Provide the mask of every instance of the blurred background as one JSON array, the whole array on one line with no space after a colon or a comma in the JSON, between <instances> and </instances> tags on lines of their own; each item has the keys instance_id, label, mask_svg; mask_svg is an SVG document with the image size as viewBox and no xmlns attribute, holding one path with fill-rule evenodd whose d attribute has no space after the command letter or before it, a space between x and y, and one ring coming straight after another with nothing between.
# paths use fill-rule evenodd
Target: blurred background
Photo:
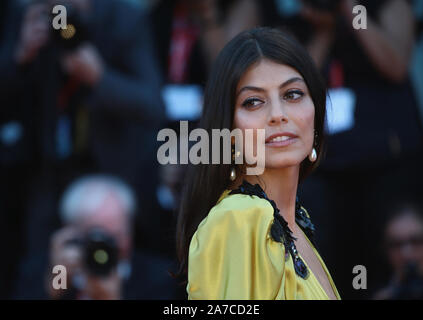
<instances>
[{"instance_id":1,"label":"blurred background","mask_svg":"<svg viewBox=\"0 0 423 320\"><path fill-rule=\"evenodd\" d=\"M194 129L201 114L203 89L214 60L223 46L239 32L258 26L279 28L297 39L306 47L320 69L329 89L326 155L318 170L299 187L299 199L310 214L317 230L317 244L343 299L423 299L423 128L423 0L302 0L2 0L0 9L0 299L186 299L185 286L170 275L176 268L174 231L178 204L186 166L157 164L157 132L162 128L179 129L179 120L188 120ZM73 26L66 31L52 29L52 7L59 3L67 8L67 23ZM66 265L68 290L52 290L53 265ZM367 271L367 289L355 290L352 285L355 265L364 265ZM367 29L354 29L352 8L360 3L367 11Z\"/></svg>"}]
</instances>

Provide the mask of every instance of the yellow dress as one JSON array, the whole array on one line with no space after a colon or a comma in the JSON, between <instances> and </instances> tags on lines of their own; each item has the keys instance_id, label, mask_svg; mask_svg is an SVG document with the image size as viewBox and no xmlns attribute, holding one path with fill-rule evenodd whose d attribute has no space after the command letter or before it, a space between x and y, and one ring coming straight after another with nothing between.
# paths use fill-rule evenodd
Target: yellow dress
<instances>
[{"instance_id":1,"label":"yellow dress","mask_svg":"<svg viewBox=\"0 0 423 320\"><path fill-rule=\"evenodd\" d=\"M309 299L317 300L324 299L329 299L326 293L309 268L309 273L305 279L297 275L295 271L292 257L285 254L285 247L282 243L274 241L270 234L270 229L274 219L274 209L268 200L253 195L239 194L230 194L228 189L222 195L217 203L210 211L207 217L201 222L192 238L189 249L187 294L189 299L219 300L228 299L238 300ZM317 251L309 241L327 275L336 297L341 298L325 265Z\"/></svg>"}]
</instances>

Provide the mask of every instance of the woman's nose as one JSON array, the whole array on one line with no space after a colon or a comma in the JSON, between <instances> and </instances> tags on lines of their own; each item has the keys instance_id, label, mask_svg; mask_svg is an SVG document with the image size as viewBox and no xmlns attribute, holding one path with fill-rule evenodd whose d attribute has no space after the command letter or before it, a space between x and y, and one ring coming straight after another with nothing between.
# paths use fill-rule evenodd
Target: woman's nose
<instances>
[{"instance_id":1,"label":"woman's nose","mask_svg":"<svg viewBox=\"0 0 423 320\"><path fill-rule=\"evenodd\" d=\"M285 123L288 122L288 118L284 108L283 103L278 99L276 99L271 102L271 105L269 109L270 110L269 119L269 123L272 125L277 125L281 123Z\"/></svg>"}]
</instances>

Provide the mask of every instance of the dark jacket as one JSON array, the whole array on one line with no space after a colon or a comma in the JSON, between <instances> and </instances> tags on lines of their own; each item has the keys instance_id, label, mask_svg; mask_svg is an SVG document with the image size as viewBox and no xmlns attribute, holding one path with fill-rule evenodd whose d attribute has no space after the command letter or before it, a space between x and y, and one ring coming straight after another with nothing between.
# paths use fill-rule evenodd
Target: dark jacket
<instances>
[{"instance_id":1,"label":"dark jacket","mask_svg":"<svg viewBox=\"0 0 423 320\"><path fill-rule=\"evenodd\" d=\"M51 40L31 64L18 67L13 58L18 41L24 11L20 3L14 1L3 33L5 37L0 44L0 100L1 124L13 120L23 123L24 137L22 145L0 147L0 159L7 159L10 164L22 161L31 165L41 181L48 181L44 177L53 177L48 190L43 194L58 198L61 192L71 180L67 178L70 172L98 172L116 175L122 178L134 188L139 201L139 212L136 229L146 246L154 242L159 222L155 213L156 207L157 161L156 157L157 133L165 117L164 106L161 97L161 79L155 57L148 18L139 5L129 1L111 0L92 0L92 9L88 20L89 42L96 47L105 64L105 73L95 88L80 86L70 98L65 111L58 109L58 96L69 79L60 66L61 49ZM43 201L37 200L27 205L31 211L28 215L29 236L27 240L29 244L39 242L38 248L43 248L52 230L46 226L57 220L57 210L48 213L34 207ZM58 155L57 136L60 118L64 113L69 120L72 140L71 152L65 157ZM87 124L85 143L78 144L76 133L81 124ZM84 110L85 122L81 121L79 110Z\"/></svg>"}]
</instances>

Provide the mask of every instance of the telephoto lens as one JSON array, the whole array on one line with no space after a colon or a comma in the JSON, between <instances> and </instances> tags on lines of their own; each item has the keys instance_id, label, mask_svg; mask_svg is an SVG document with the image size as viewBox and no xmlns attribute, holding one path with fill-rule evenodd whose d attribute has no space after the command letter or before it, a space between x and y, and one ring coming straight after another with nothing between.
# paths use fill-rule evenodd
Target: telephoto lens
<instances>
[{"instance_id":1,"label":"telephoto lens","mask_svg":"<svg viewBox=\"0 0 423 320\"><path fill-rule=\"evenodd\" d=\"M91 229L86 235L83 244L85 266L89 274L101 277L107 277L113 269L116 268L118 261L118 248L116 240L106 232L100 228Z\"/></svg>"}]
</instances>

